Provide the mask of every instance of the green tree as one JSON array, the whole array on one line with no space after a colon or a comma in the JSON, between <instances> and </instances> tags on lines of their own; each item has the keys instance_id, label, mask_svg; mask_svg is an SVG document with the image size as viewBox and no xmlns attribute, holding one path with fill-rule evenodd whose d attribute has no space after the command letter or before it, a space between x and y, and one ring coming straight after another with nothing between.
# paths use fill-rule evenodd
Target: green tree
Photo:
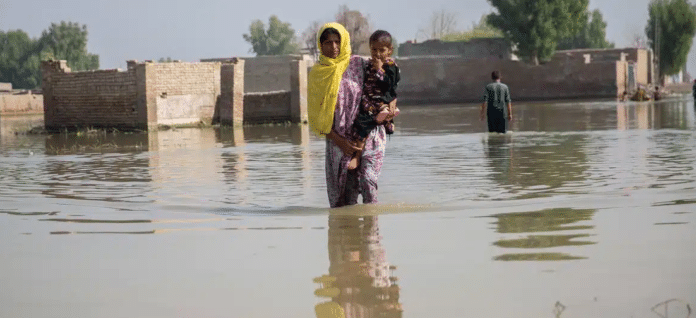
<instances>
[{"instance_id":1,"label":"green tree","mask_svg":"<svg viewBox=\"0 0 696 318\"><path fill-rule=\"evenodd\" d=\"M686 64L687 56L692 45L692 41L696 31L696 13L694 8L689 4L687 0L653 0L649 5L649 19L646 29L646 33L650 47L652 47L659 61L659 71L660 77L677 74Z\"/></svg>"},{"instance_id":2,"label":"green tree","mask_svg":"<svg viewBox=\"0 0 696 318\"><path fill-rule=\"evenodd\" d=\"M37 53L37 40L31 39L23 30L17 30L13 31L8 31L7 33L0 31L0 82L11 82L14 88L23 89L31 89L36 87L40 84L39 57Z\"/></svg>"},{"instance_id":3,"label":"green tree","mask_svg":"<svg viewBox=\"0 0 696 318\"><path fill-rule=\"evenodd\" d=\"M504 37L503 32L500 30L492 26L488 23L485 14L478 23L474 23L471 29L461 32L454 32L447 34L445 34L442 38L443 41L451 42L468 41L472 39L479 38L500 38Z\"/></svg>"},{"instance_id":4,"label":"green tree","mask_svg":"<svg viewBox=\"0 0 696 318\"><path fill-rule=\"evenodd\" d=\"M87 30L86 26L70 22L63 22L59 24L53 23L48 30L43 31L40 39L31 39L23 30L8 31L7 33L0 31L0 81L12 83L14 88L31 89L41 85L40 60L56 59L67 60L68 66L77 71L95 69L99 68L99 60L98 55L88 53L86 49L87 39Z\"/></svg>"},{"instance_id":5,"label":"green tree","mask_svg":"<svg viewBox=\"0 0 696 318\"><path fill-rule=\"evenodd\" d=\"M272 55L278 55L293 54L299 51L295 38L295 30L287 23L280 21L277 16L271 14L268 24L268 29L261 20L254 20L249 27L249 34L243 34L243 38L252 45L250 52L254 52L257 56Z\"/></svg>"},{"instance_id":6,"label":"green tree","mask_svg":"<svg viewBox=\"0 0 696 318\"><path fill-rule=\"evenodd\" d=\"M373 31L369 19L359 11L355 10L351 10L345 5L341 5L335 17L336 22L340 23L345 27L349 34L351 39L351 50L353 54L364 55L370 55L369 42L369 38Z\"/></svg>"},{"instance_id":7,"label":"green tree","mask_svg":"<svg viewBox=\"0 0 696 318\"><path fill-rule=\"evenodd\" d=\"M68 65L72 70L79 71L99 69L99 55L88 53L86 48L88 36L87 26L72 22L61 21L60 24L52 23L48 30L43 31L39 43L43 59L48 58L59 60L66 60Z\"/></svg>"},{"instance_id":8,"label":"green tree","mask_svg":"<svg viewBox=\"0 0 696 318\"><path fill-rule=\"evenodd\" d=\"M487 16L487 23L501 30L505 36L509 40L516 46L518 55L529 60L533 65L538 65L540 61L548 60L554 53L559 39L571 35L578 33L587 17L587 9L589 0L488 0L498 13L492 13Z\"/></svg>"},{"instance_id":9,"label":"green tree","mask_svg":"<svg viewBox=\"0 0 696 318\"><path fill-rule=\"evenodd\" d=\"M557 49L562 50L592 48L596 49L613 48L614 44L606 40L606 30L607 24L604 20L601 12L597 9L592 12L590 20L588 15L588 18L579 32L574 35L566 36L559 40Z\"/></svg>"}]
</instances>

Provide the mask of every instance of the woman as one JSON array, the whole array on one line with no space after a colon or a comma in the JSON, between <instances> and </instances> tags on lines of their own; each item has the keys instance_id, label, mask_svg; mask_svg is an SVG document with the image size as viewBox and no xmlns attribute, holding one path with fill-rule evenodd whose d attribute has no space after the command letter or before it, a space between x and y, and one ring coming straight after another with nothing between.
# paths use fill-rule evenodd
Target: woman
<instances>
[{"instance_id":1,"label":"woman","mask_svg":"<svg viewBox=\"0 0 696 318\"><path fill-rule=\"evenodd\" d=\"M362 153L360 166L354 170L348 170L348 165L353 153L361 149L356 146L356 139L353 135L352 125L359 111L364 79L364 69L367 63L364 58L351 55L350 40L349 34L340 23L327 23L318 32L318 47L321 52L318 63L313 66L308 77L308 114L310 127L318 135L326 138L326 176L329 201L331 208L357 204L358 195L362 194L363 203L377 203L377 182L382 166L386 144L386 134L383 126L373 130L367 138ZM397 103L393 102L389 106L393 113Z\"/></svg>"}]
</instances>

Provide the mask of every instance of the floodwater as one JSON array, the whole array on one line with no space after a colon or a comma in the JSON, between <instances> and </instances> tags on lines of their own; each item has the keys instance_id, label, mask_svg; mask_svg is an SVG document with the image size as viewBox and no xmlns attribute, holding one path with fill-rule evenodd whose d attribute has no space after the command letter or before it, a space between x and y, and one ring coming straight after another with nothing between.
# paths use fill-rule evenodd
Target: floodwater
<instances>
[{"instance_id":1,"label":"floodwater","mask_svg":"<svg viewBox=\"0 0 696 318\"><path fill-rule=\"evenodd\" d=\"M0 317L341 317L688 317L696 306L696 115L691 97L651 103L618 103L614 101L581 101L516 104L511 134L489 135L478 118L478 105L403 106L395 134L390 138L380 183L380 204L328 210L323 168L324 142L310 134L306 126L257 126L238 129L180 129L143 134L88 132L79 134L31 135L22 133L41 124L41 116L0 117Z\"/></svg>"}]
</instances>

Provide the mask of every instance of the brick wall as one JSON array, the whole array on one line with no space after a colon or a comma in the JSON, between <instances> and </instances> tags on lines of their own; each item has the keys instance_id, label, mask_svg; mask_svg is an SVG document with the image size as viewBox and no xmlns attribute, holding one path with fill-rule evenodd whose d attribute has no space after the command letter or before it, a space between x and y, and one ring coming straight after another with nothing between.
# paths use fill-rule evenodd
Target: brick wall
<instances>
[{"instance_id":1,"label":"brick wall","mask_svg":"<svg viewBox=\"0 0 696 318\"><path fill-rule=\"evenodd\" d=\"M650 78L650 74L651 64L648 51L646 50L639 50L637 56L636 60L637 76L637 82L646 85L648 85L653 82Z\"/></svg>"},{"instance_id":2,"label":"brick wall","mask_svg":"<svg viewBox=\"0 0 696 318\"><path fill-rule=\"evenodd\" d=\"M201 59L206 62L242 63L242 72L243 77L242 88L244 92L243 103L243 122L250 123L283 122L287 121L296 122L307 122L307 102L306 97L308 64L312 63L309 55L289 55L287 56L263 56L251 58L235 58ZM231 70L227 71L223 68L223 78L231 76ZM227 90L225 86L227 81L222 81L223 91ZM224 93L220 100L226 101Z\"/></svg>"},{"instance_id":3,"label":"brick wall","mask_svg":"<svg viewBox=\"0 0 696 318\"><path fill-rule=\"evenodd\" d=\"M644 85L648 85L653 82L652 77L652 73L651 52L645 49L631 48L618 48L616 49L585 49L558 51L554 56L552 61L579 60L584 60L585 56L589 56L590 63L608 63L622 60L622 54L624 60L635 64L636 68L636 83Z\"/></svg>"},{"instance_id":4,"label":"brick wall","mask_svg":"<svg viewBox=\"0 0 696 318\"><path fill-rule=\"evenodd\" d=\"M129 61L127 72L114 70L79 72L72 73L65 61L42 61L45 124L48 130L59 130L63 128L94 127L113 127L125 129L154 129L161 125L180 125L218 122L224 125L240 125L244 123L283 121L301 122L306 121L306 60L293 57L284 57L276 60L285 62L268 67L288 76L283 80L288 89L269 93L253 93L246 105L244 94L245 60L231 59L221 62L175 63L160 63ZM272 79L278 74L265 74L264 79Z\"/></svg>"},{"instance_id":5,"label":"brick wall","mask_svg":"<svg viewBox=\"0 0 696 318\"><path fill-rule=\"evenodd\" d=\"M513 59L512 51L508 42L501 38L482 38L480 39L474 39L464 42L443 42L439 40L430 40L420 43L405 43L399 45L398 57L430 56L459 56L464 58L475 59L487 58L498 59Z\"/></svg>"},{"instance_id":6,"label":"brick wall","mask_svg":"<svg viewBox=\"0 0 696 318\"><path fill-rule=\"evenodd\" d=\"M131 71L123 72L115 70L107 70L72 73L63 61L49 61L42 64L44 75L43 87L44 97L44 112L46 128L52 130L77 127L106 127L143 128L138 122L136 103L136 80L135 73Z\"/></svg>"},{"instance_id":7,"label":"brick wall","mask_svg":"<svg viewBox=\"0 0 696 318\"><path fill-rule=\"evenodd\" d=\"M221 64L220 77L220 85L221 89L213 121L215 123L219 123L223 125L241 125L244 121L244 78L245 62L242 60L235 60Z\"/></svg>"},{"instance_id":8,"label":"brick wall","mask_svg":"<svg viewBox=\"0 0 696 318\"><path fill-rule=\"evenodd\" d=\"M243 60L245 64L244 81L244 93L257 93L277 91L283 90L287 91L291 89L291 69L289 66L292 61L306 61L307 64L312 59L307 55L284 55L282 56L267 56L247 57L239 58L239 60ZM212 59L201 59L201 62L229 62L237 58L214 58Z\"/></svg>"},{"instance_id":9,"label":"brick wall","mask_svg":"<svg viewBox=\"0 0 696 318\"><path fill-rule=\"evenodd\" d=\"M624 61L617 61L616 66L617 96L621 96L625 93L629 93L627 89L628 81L628 62Z\"/></svg>"},{"instance_id":10,"label":"brick wall","mask_svg":"<svg viewBox=\"0 0 696 318\"><path fill-rule=\"evenodd\" d=\"M277 92L255 93L248 93L244 95L244 122L252 124L256 123L277 122L284 122L292 120L290 105L291 105L291 92L287 91L275 91Z\"/></svg>"},{"instance_id":11,"label":"brick wall","mask_svg":"<svg viewBox=\"0 0 696 318\"><path fill-rule=\"evenodd\" d=\"M24 114L43 113L43 95L27 92L23 94L0 94L0 114Z\"/></svg>"},{"instance_id":12,"label":"brick wall","mask_svg":"<svg viewBox=\"0 0 696 318\"><path fill-rule=\"evenodd\" d=\"M245 58L245 72L244 76L245 88L245 93L267 92L284 90L285 91L290 90L290 70L288 66L292 56L262 56L264 57Z\"/></svg>"},{"instance_id":13,"label":"brick wall","mask_svg":"<svg viewBox=\"0 0 696 318\"><path fill-rule=\"evenodd\" d=\"M485 84L491 82L491 71L496 70L502 71L503 81L510 87L513 100L533 100L579 98L615 97L617 93L616 76L616 62L597 63L585 64L583 60L570 59L566 61L556 60L540 66L533 66L522 62L493 59L485 60L474 60L451 57L447 58L413 58L397 60L401 71L401 81L397 91L400 101L408 103L465 102L481 101Z\"/></svg>"},{"instance_id":14,"label":"brick wall","mask_svg":"<svg viewBox=\"0 0 696 318\"><path fill-rule=\"evenodd\" d=\"M220 63L145 63L145 85L148 110L148 125L159 125L188 124L203 121L209 124L212 120L220 90ZM151 111L154 106L155 111Z\"/></svg>"},{"instance_id":15,"label":"brick wall","mask_svg":"<svg viewBox=\"0 0 696 318\"><path fill-rule=\"evenodd\" d=\"M209 124L214 117L221 93L221 63L160 63L128 61L128 70L124 72L112 70L81 72L71 72L64 61L49 61L41 64L44 75L44 112L47 130L57 130L63 128L88 127L113 127L125 129L151 129L161 125L195 124L201 122Z\"/></svg>"},{"instance_id":16,"label":"brick wall","mask_svg":"<svg viewBox=\"0 0 696 318\"><path fill-rule=\"evenodd\" d=\"M277 80L285 82L282 90L258 92L246 92L244 96L244 123L286 122L307 122L307 101L306 97L307 83L307 60L291 56L272 59L273 63L268 65L284 78ZM245 60L245 77L244 84L246 89L248 74L252 73L252 77L259 74L259 62L266 59L255 60L257 68L249 70L249 60ZM267 74L256 79L252 80L259 84L261 80L268 82L270 76ZM274 87L272 81L267 87Z\"/></svg>"}]
</instances>

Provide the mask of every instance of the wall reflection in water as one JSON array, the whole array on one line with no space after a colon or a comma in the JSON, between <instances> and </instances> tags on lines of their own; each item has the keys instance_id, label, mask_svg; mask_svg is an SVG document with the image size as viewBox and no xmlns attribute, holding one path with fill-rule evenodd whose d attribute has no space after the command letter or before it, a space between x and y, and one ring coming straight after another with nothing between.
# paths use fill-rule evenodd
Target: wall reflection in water
<instances>
[{"instance_id":1,"label":"wall reflection in water","mask_svg":"<svg viewBox=\"0 0 696 318\"><path fill-rule=\"evenodd\" d=\"M313 279L321 286L314 293L326 300L315 306L315 311L318 318L339 317L361 318L384 317L402 317L402 308L399 300L400 288L391 272L396 268L387 262L385 251L380 241L378 222L378 216L359 216L329 215L328 244L330 265L328 274Z\"/></svg>"},{"instance_id":2,"label":"wall reflection in water","mask_svg":"<svg viewBox=\"0 0 696 318\"><path fill-rule=\"evenodd\" d=\"M39 127L43 125L43 114L37 115L4 115L0 114L0 145L3 145L15 139L17 134L24 134L35 127Z\"/></svg>"},{"instance_id":3,"label":"wall reflection in water","mask_svg":"<svg viewBox=\"0 0 696 318\"><path fill-rule=\"evenodd\" d=\"M240 182L245 182L248 175L247 171L248 167L246 151L244 149L245 145L253 143L262 143L291 144L299 147L299 151L290 154L301 162L300 169L308 174L311 167L311 159L309 145L310 133L307 125L283 125L281 126L263 126L231 127L223 127L215 129L215 140L224 148L230 148L230 151L223 152L222 157L224 163L222 167L225 175L225 181L229 183ZM309 180L308 175L303 180Z\"/></svg>"},{"instance_id":4,"label":"wall reflection in water","mask_svg":"<svg viewBox=\"0 0 696 318\"><path fill-rule=\"evenodd\" d=\"M574 101L570 102L554 101L549 102L519 103L514 105L515 118L512 123L511 131L540 131L551 132L580 131L609 129L613 129L613 114L614 110L612 105L602 101Z\"/></svg>"},{"instance_id":5,"label":"wall reflection in water","mask_svg":"<svg viewBox=\"0 0 696 318\"><path fill-rule=\"evenodd\" d=\"M103 130L78 134L56 134L45 136L45 152L55 160L44 160L41 174L31 174L26 177L40 178L41 193L45 196L54 198L116 202L151 202L142 195L149 190L149 182L153 181L149 166L150 162L147 157L139 155L148 149L148 135L144 133L129 134L115 133L105 133ZM73 155L80 154L79 158L73 157L65 160L61 157L55 155ZM114 153L106 156L105 153Z\"/></svg>"},{"instance_id":6,"label":"wall reflection in water","mask_svg":"<svg viewBox=\"0 0 696 318\"><path fill-rule=\"evenodd\" d=\"M149 133L149 143L150 151L148 155L154 183L156 187L164 189L177 189L178 196L191 195L199 190L199 186L214 184L219 182L222 169L223 161L215 152L217 146L214 129L177 129L164 131L154 131ZM198 185L193 188L189 185ZM186 186L190 189L185 190Z\"/></svg>"},{"instance_id":7,"label":"wall reflection in water","mask_svg":"<svg viewBox=\"0 0 696 318\"><path fill-rule=\"evenodd\" d=\"M129 133L111 132L100 130L89 130L76 133L65 134L65 133L45 135L45 147L47 155L62 155L92 153L133 153L147 151L151 148L148 133Z\"/></svg>"},{"instance_id":8,"label":"wall reflection in water","mask_svg":"<svg viewBox=\"0 0 696 318\"><path fill-rule=\"evenodd\" d=\"M305 125L258 125L233 128L225 127L215 129L216 140L222 148L220 155L222 161L221 168L222 181L229 187L224 197L224 203L246 205L252 201L270 197L261 189L283 189L281 194L289 198L299 199L313 192L312 169L319 163L323 164L323 153L312 154L311 148L309 127Z\"/></svg>"},{"instance_id":9,"label":"wall reflection in water","mask_svg":"<svg viewBox=\"0 0 696 318\"><path fill-rule=\"evenodd\" d=\"M244 206L253 201L260 206L272 206L271 201L279 199L259 194L268 189L291 189L282 193L285 197L303 201L302 197L313 193L312 172L317 162L321 162L323 152L312 152L310 138L310 133L307 125L279 125L275 126L260 126L205 128L189 128L133 133L99 130L87 130L71 133L24 136L29 139L44 144L43 149L50 160L43 161L44 173L35 176L42 179L41 186L45 195L58 198L120 201L117 197L131 197L131 201L154 200L171 205L190 205L189 200L194 197L197 206L203 210L205 201L214 206L220 202ZM114 194L107 195L109 187Z\"/></svg>"},{"instance_id":10,"label":"wall reflection in water","mask_svg":"<svg viewBox=\"0 0 696 318\"><path fill-rule=\"evenodd\" d=\"M694 127L694 111L689 102L684 100L679 101L661 102L618 103L616 107L617 130L640 129L688 129Z\"/></svg>"},{"instance_id":11,"label":"wall reflection in water","mask_svg":"<svg viewBox=\"0 0 696 318\"><path fill-rule=\"evenodd\" d=\"M241 186L246 186L248 176L247 169L247 162L244 149L245 142L244 137L244 129L241 127L224 127L215 130L215 139L225 148L235 148L237 151L226 151L221 154L223 177L223 181L227 183L240 183Z\"/></svg>"},{"instance_id":12,"label":"wall reflection in water","mask_svg":"<svg viewBox=\"0 0 696 318\"><path fill-rule=\"evenodd\" d=\"M528 235L522 238L500 239L492 244L502 248L508 248L528 250L559 248L587 245L596 244L596 242L586 240L592 235L585 232L595 227L591 225L575 224L581 222L591 220L596 210L588 209L556 208L531 212L498 214L491 216L496 218L496 232L502 234L518 234L569 231L573 231L573 234L558 235ZM544 252L526 253L508 253L497 256L493 260L506 261L548 261L582 259L587 258L560 252Z\"/></svg>"}]
</instances>

